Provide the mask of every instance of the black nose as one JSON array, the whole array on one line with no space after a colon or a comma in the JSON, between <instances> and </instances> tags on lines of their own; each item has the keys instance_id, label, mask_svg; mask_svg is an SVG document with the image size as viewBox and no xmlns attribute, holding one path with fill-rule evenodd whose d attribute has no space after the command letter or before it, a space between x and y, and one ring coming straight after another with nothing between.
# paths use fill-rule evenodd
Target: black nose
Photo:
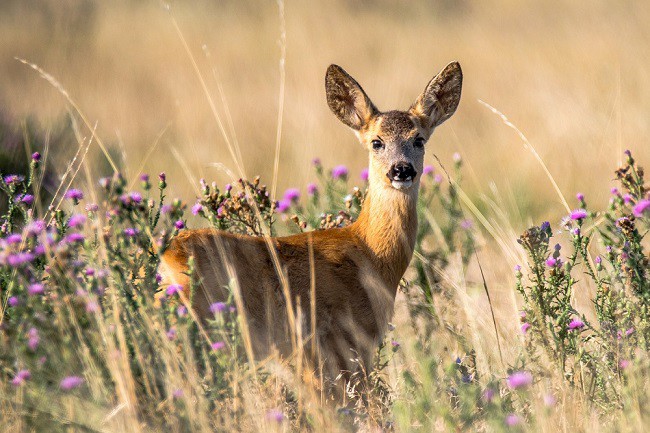
<instances>
[{"instance_id":1,"label":"black nose","mask_svg":"<svg viewBox=\"0 0 650 433\"><path fill-rule=\"evenodd\" d=\"M413 180L417 174L416 170L413 168L412 164L404 162L400 162L392 166L388 175L389 178L392 182L393 180L404 181Z\"/></svg>"}]
</instances>

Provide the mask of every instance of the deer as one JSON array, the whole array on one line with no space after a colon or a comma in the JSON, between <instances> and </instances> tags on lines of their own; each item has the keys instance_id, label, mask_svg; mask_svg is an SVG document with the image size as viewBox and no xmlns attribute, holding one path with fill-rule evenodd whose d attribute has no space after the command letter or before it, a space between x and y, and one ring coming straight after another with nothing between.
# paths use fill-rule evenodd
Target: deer
<instances>
[{"instance_id":1,"label":"deer","mask_svg":"<svg viewBox=\"0 0 650 433\"><path fill-rule=\"evenodd\" d=\"M185 230L178 234L161 257L160 271L164 283L181 285L187 299L192 281L196 284L191 301L192 310L201 321L213 317L209 307L214 302L226 300L233 278L236 283L246 323L255 359L263 359L273 352L290 358L296 349L296 334L308 339L305 355L314 367L320 364L320 374L331 382L342 376L347 380L361 365L365 372L371 369L374 354L383 339L392 318L397 290L414 252L417 227L417 202L426 144L435 129L452 116L459 105L463 77L459 62L452 62L435 75L408 110L380 111L357 82L341 67L333 64L328 67L325 78L326 99L330 109L341 122L351 128L369 155L368 187L358 218L348 226L313 231L282 237L255 237L208 229ZM192 260L192 280L188 274ZM298 314L300 308L311 313Z\"/></svg>"}]
</instances>

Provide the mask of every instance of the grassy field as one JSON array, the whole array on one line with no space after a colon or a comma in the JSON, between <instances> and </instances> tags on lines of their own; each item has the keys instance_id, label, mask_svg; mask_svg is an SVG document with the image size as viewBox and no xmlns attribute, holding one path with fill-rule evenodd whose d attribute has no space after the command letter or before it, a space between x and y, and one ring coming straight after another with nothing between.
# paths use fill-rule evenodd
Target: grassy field
<instances>
[{"instance_id":1,"label":"grassy field","mask_svg":"<svg viewBox=\"0 0 650 433\"><path fill-rule=\"evenodd\" d=\"M3 431L553 431L643 431L650 422L650 345L648 262L648 191L641 167L650 162L649 126L650 4L593 2L346 1L310 2L207 1L179 2L6 0L0 6L0 239L0 426ZM284 211L268 214L278 235L301 230L290 218L294 213L307 229L318 229L328 213L346 212L341 225L355 218L365 185L359 174L367 164L367 153L327 109L323 80L328 64L337 63L354 75L380 109L407 108L437 71L454 59L462 64L465 80L460 108L428 143L426 162L434 171L423 180L417 253L398 293L393 329L381 350L367 391L350 390L348 406L342 410L324 402L297 360L253 362L238 351L245 340L234 313L219 314L204 335L172 295L160 306L154 306L156 254L179 230L209 225L257 234L234 214L220 217L218 207L237 195L239 179L260 175L273 199L281 199L286 188L298 187L302 196ZM200 185L201 178L218 185L217 206ZM349 175L335 179L329 171L343 163ZM320 194L309 194L307 184L314 182ZM357 185L362 194L345 201Z\"/></svg>"}]
</instances>

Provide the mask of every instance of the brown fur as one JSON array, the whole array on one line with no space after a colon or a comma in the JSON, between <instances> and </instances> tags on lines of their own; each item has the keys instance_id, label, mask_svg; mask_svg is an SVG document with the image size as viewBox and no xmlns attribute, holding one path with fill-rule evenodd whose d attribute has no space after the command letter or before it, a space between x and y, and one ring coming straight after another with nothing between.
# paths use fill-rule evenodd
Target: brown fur
<instances>
[{"instance_id":1,"label":"brown fur","mask_svg":"<svg viewBox=\"0 0 650 433\"><path fill-rule=\"evenodd\" d=\"M445 92L451 92L460 97L460 88L433 82L442 92L421 96L409 112L392 111L380 114L357 83L341 68L333 65L328 70L326 85L330 107L344 123L356 130L361 142L372 149L370 144L378 135L387 144L384 152L370 150L370 171L368 195L357 221L348 227L270 239L242 236L209 229L187 231L176 237L162 259L161 270L167 284L176 283L189 288L189 280L186 274L188 259L193 256L199 288L192 301L194 310L200 318L210 317L209 304L226 299L230 277L234 276L238 282L255 356L262 359L275 346L284 356L290 356L293 348L287 310L296 312L299 300L303 310L300 336L309 337L315 327L314 337L307 341L308 345L314 344L320 354L326 376L332 380L342 371L350 372L356 368L351 359L357 355L366 368L370 368L374 351L383 337L392 314L397 287L412 257L417 229L417 201L419 174L409 189L394 188L385 174L396 161L409 161L420 174L424 150L412 144L417 134L427 139L440 119L426 117L418 107L434 104L429 100L432 96L455 108L458 100L448 98ZM286 305L284 289L275 267L274 253L287 279L291 306ZM312 282L315 287L315 324L311 323L309 310ZM459 87L459 65L453 64L445 69L450 75ZM315 281L311 280L310 249L313 253ZM444 105L442 110L431 111L447 117L451 115Z\"/></svg>"}]
</instances>

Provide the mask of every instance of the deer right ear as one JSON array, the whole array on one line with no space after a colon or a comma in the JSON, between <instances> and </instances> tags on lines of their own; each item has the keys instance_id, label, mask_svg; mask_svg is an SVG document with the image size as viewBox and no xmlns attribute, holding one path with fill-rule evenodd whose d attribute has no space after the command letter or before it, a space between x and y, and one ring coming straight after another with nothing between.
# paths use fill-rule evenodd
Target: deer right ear
<instances>
[{"instance_id":1,"label":"deer right ear","mask_svg":"<svg viewBox=\"0 0 650 433\"><path fill-rule=\"evenodd\" d=\"M424 91L410 108L410 112L420 118L424 127L431 131L453 115L457 108L461 97L462 81L463 77L461 68L459 62L453 62L448 65L436 76L431 80Z\"/></svg>"},{"instance_id":2,"label":"deer right ear","mask_svg":"<svg viewBox=\"0 0 650 433\"><path fill-rule=\"evenodd\" d=\"M355 130L359 130L366 124L379 112L358 83L345 71L337 65L332 64L328 68L325 79L326 94L328 104L333 113L346 125Z\"/></svg>"}]
</instances>

